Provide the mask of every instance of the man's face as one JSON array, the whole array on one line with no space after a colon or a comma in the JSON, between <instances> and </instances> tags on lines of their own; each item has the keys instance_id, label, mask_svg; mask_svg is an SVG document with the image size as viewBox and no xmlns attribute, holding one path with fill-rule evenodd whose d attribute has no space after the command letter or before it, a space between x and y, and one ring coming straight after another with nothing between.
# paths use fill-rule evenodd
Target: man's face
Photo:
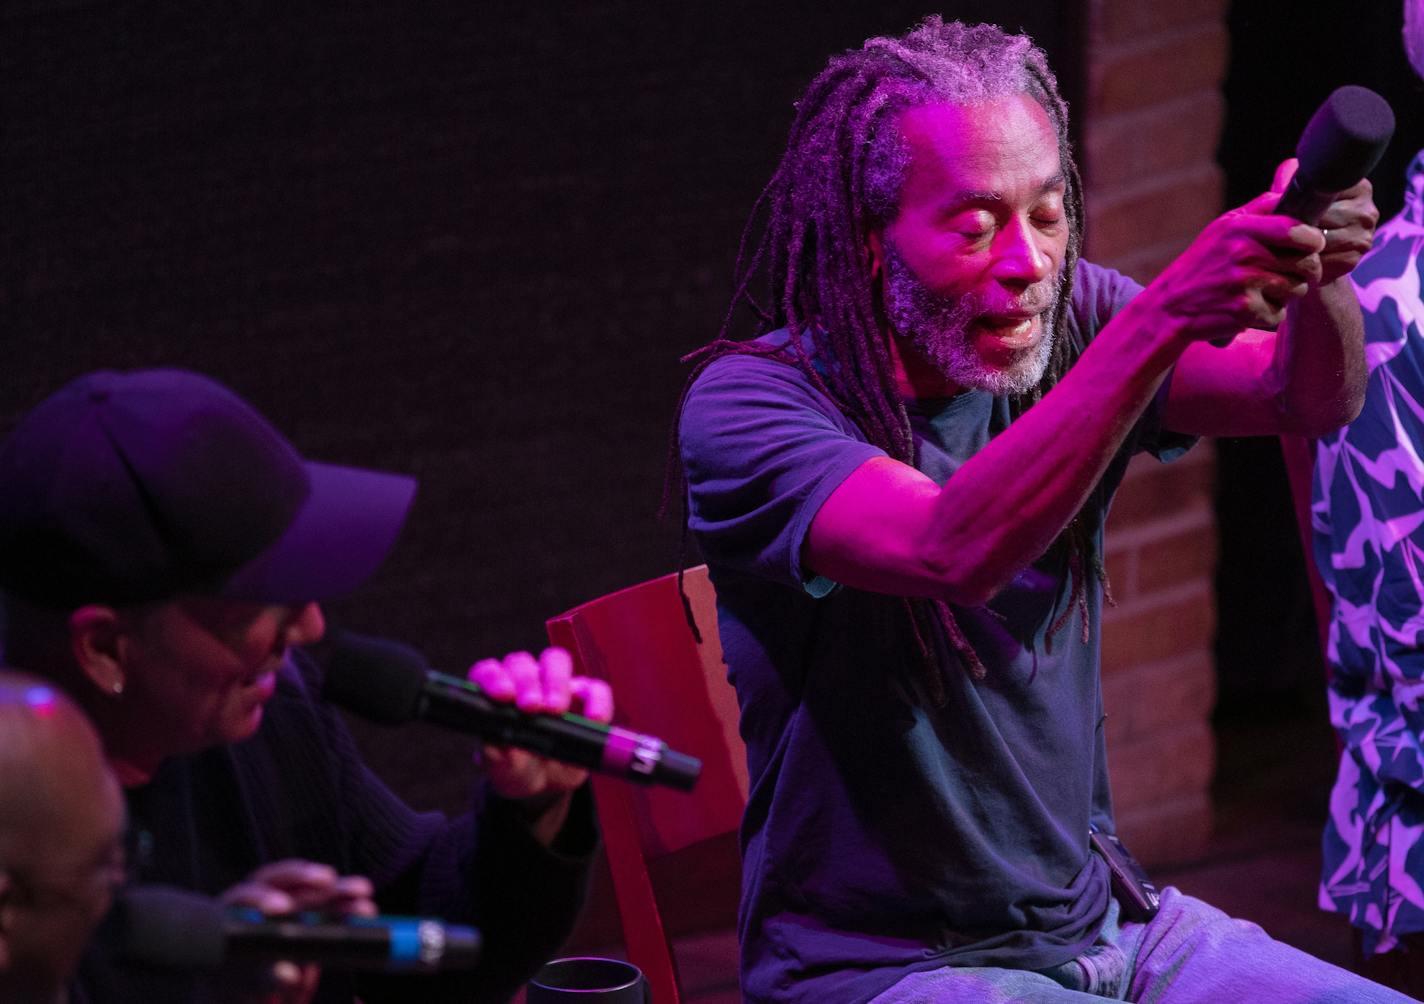
<instances>
[{"instance_id":1,"label":"man's face","mask_svg":"<svg viewBox=\"0 0 1424 1004\"><path fill-rule=\"evenodd\" d=\"M62 987L68 980L98 922L108 910L125 874L122 838L125 816L122 795L92 736L84 735L47 755L42 791L31 793L37 803L24 831L8 833L5 873L12 884L4 901L8 972L0 972L0 983L7 979L15 986L41 989Z\"/></svg>"},{"instance_id":2,"label":"man's face","mask_svg":"<svg viewBox=\"0 0 1424 1004\"><path fill-rule=\"evenodd\" d=\"M883 230L882 284L886 313L895 329L952 383L1002 394L1027 392L1041 379L1052 349L1051 313L1069 237L1057 137L1044 110L1025 94L969 105L933 104L904 111L897 121L911 153L896 218Z\"/></svg>"},{"instance_id":3,"label":"man's face","mask_svg":"<svg viewBox=\"0 0 1424 1004\"><path fill-rule=\"evenodd\" d=\"M169 756L248 739L258 730L265 704L274 693L277 673L289 646L314 643L324 634L325 624L319 606L311 603L299 606L266 605L205 597L186 597L158 605L137 616L132 645L126 659L123 704L134 709L158 735L154 741Z\"/></svg>"}]
</instances>

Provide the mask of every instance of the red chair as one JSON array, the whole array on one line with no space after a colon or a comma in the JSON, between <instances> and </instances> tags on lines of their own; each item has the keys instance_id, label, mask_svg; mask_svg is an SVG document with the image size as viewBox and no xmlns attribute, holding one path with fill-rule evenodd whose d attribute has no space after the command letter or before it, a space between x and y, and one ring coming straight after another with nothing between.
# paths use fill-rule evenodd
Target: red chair
<instances>
[{"instance_id":1,"label":"red chair","mask_svg":"<svg viewBox=\"0 0 1424 1004\"><path fill-rule=\"evenodd\" d=\"M547 621L549 640L573 653L578 673L608 680L614 688L620 724L661 737L674 749L699 757L704 764L693 793L637 787L616 779L594 777L594 791L629 960L645 972L656 1004L676 1004L683 999L670 934L734 922L741 876L736 834L749 789L735 692L728 682L716 625L715 595L705 565L685 571L685 589L703 639L699 644L686 622L675 574L652 580L585 603Z\"/></svg>"}]
</instances>

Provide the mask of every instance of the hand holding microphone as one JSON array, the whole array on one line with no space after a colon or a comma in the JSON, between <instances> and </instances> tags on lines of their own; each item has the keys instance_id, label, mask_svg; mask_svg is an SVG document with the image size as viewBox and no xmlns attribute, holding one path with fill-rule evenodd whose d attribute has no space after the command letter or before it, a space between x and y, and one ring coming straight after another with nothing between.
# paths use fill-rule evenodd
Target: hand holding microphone
<instances>
[{"instance_id":1,"label":"hand holding microphone","mask_svg":"<svg viewBox=\"0 0 1424 1004\"><path fill-rule=\"evenodd\" d=\"M163 886L137 886L127 891L117 902L111 928L118 955L131 961L170 968L213 971L235 964L300 963L314 990L318 964L340 969L382 972L429 972L472 968L479 963L482 943L478 930L426 918L369 915L334 917L323 912L307 911L271 916L256 908L237 906L181 889ZM298 999L308 988L284 986L283 999Z\"/></svg>"},{"instance_id":2,"label":"hand holding microphone","mask_svg":"<svg viewBox=\"0 0 1424 1004\"><path fill-rule=\"evenodd\" d=\"M1379 214L1371 199L1372 188L1366 177L1374 168L1389 144L1396 122L1391 108L1383 98L1367 88L1349 85L1337 88L1315 112L1302 134L1296 148L1296 165L1273 212L1319 227L1326 237L1326 247L1320 252L1322 267L1321 283L1328 283L1350 272L1370 245Z\"/></svg>"},{"instance_id":3,"label":"hand holding microphone","mask_svg":"<svg viewBox=\"0 0 1424 1004\"><path fill-rule=\"evenodd\" d=\"M590 722L605 724L612 720L614 705L612 692L606 681L574 676L571 656L561 648L549 648L535 656L526 652L513 653L502 659L485 658L472 665L466 678L494 700L507 702L524 715L561 716L576 710ZM514 745L502 745L486 737L480 751L481 764L494 789L507 799L547 798L576 789L587 779L588 771L584 766L549 758Z\"/></svg>"},{"instance_id":4,"label":"hand holding microphone","mask_svg":"<svg viewBox=\"0 0 1424 1004\"><path fill-rule=\"evenodd\" d=\"M223 928L224 911L246 910L250 920L260 915L279 916L314 910L333 917L375 917L372 884L363 876L340 876L331 866L298 859L284 859L261 867L236 886L225 891L215 903L174 891L140 892L126 912L127 935L140 955L158 950L148 946L165 944L180 954L201 945L203 951L212 952ZM300 955L289 957L271 957L270 977L276 988L265 1000L270 1004L306 1004L314 994L320 979L320 966ZM177 943L166 934L167 926L181 922L190 926ZM172 956L159 955L154 961L161 964Z\"/></svg>"},{"instance_id":5,"label":"hand holding microphone","mask_svg":"<svg viewBox=\"0 0 1424 1004\"><path fill-rule=\"evenodd\" d=\"M1137 310L1154 309L1187 339L1223 346L1247 328L1273 329L1284 319L1287 304L1306 295L1311 287L1332 281L1349 272L1369 245L1377 216L1364 175L1374 167L1393 133L1393 115L1384 99L1362 87L1341 87L1313 115L1297 145L1297 161L1283 163L1272 190L1207 224L1197 239L1151 283Z\"/></svg>"},{"instance_id":6,"label":"hand holding microphone","mask_svg":"<svg viewBox=\"0 0 1424 1004\"><path fill-rule=\"evenodd\" d=\"M325 699L378 723L393 724L424 720L478 736L486 742L486 764L502 771L496 782L502 795L526 798L573 790L590 769L642 784L660 784L690 791L701 772L700 760L670 749L662 740L607 724L612 714L612 698L605 682L575 677L567 653L552 648L537 662L527 654L476 663L468 680L432 671L418 651L397 643L333 631L324 690ZM574 697L583 699L584 716L565 711Z\"/></svg>"}]
</instances>

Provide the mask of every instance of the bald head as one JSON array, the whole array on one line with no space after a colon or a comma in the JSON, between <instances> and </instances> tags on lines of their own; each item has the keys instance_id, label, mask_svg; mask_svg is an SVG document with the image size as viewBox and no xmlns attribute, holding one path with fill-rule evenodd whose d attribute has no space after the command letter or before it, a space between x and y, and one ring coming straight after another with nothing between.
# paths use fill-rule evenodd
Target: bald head
<instances>
[{"instance_id":1,"label":"bald head","mask_svg":"<svg viewBox=\"0 0 1424 1004\"><path fill-rule=\"evenodd\" d=\"M24 843L31 830L47 831L65 819L73 803L98 800L107 775L99 742L83 713L54 686L35 677L0 669L0 865L7 864L7 850Z\"/></svg>"},{"instance_id":2,"label":"bald head","mask_svg":"<svg viewBox=\"0 0 1424 1004\"><path fill-rule=\"evenodd\" d=\"M106 764L98 738L81 711L54 686L38 678L0 668L0 1000L52 1001L58 998L94 926L107 909L121 868L122 796Z\"/></svg>"}]
</instances>

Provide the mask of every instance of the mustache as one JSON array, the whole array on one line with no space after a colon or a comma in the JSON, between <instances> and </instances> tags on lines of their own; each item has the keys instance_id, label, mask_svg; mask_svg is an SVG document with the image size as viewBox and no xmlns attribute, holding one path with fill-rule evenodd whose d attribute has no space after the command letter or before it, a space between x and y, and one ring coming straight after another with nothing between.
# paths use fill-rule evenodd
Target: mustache
<instances>
[{"instance_id":1,"label":"mustache","mask_svg":"<svg viewBox=\"0 0 1424 1004\"><path fill-rule=\"evenodd\" d=\"M994 316L1026 314L1042 314L1050 310L1056 303L1059 291L1059 276L1055 275L1046 278L1025 289L1021 294L1004 299L998 296L986 295L977 291L966 294L962 302L970 315L975 316L989 315Z\"/></svg>"}]
</instances>

